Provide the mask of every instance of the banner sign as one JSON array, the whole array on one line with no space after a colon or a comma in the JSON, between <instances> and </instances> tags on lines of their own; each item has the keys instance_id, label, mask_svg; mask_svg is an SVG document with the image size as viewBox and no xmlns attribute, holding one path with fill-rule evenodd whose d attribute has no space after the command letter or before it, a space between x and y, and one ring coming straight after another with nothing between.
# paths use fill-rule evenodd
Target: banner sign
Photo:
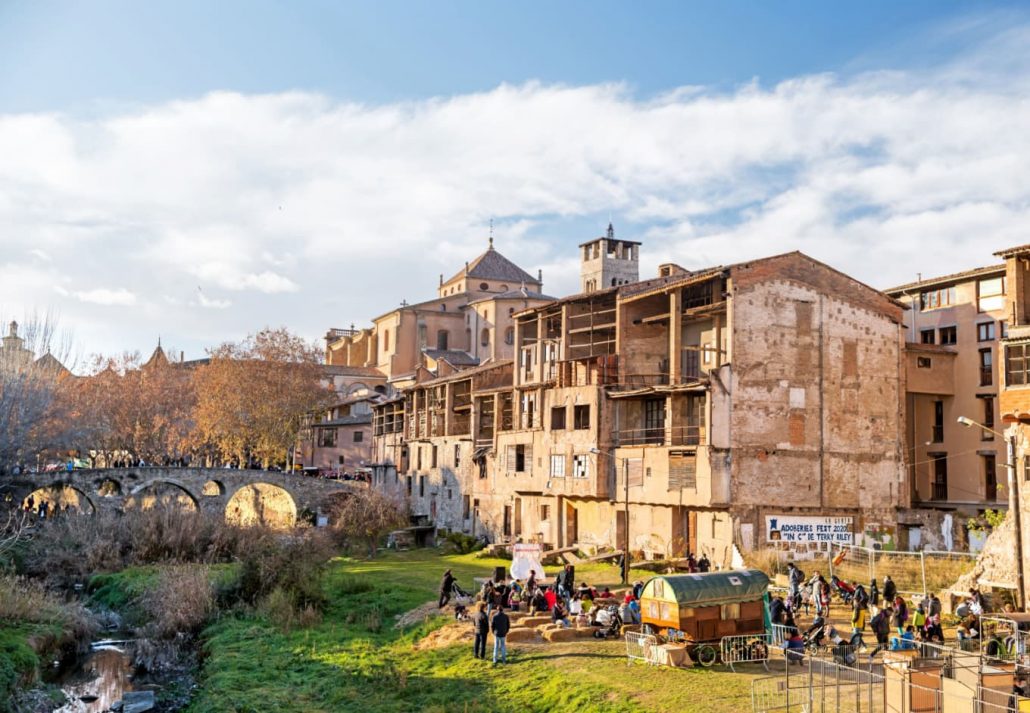
<instances>
[{"instance_id":1,"label":"banner sign","mask_svg":"<svg viewBox=\"0 0 1030 713\"><path fill-rule=\"evenodd\" d=\"M827 517L783 515L785 516L766 516L766 541L770 544L845 544L849 545L854 543L853 517Z\"/></svg>"}]
</instances>

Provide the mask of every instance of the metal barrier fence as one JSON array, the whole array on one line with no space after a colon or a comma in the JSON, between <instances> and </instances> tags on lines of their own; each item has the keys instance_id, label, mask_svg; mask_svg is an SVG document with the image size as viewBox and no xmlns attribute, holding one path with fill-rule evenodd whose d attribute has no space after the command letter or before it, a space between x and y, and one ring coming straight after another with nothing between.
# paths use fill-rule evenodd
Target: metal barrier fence
<instances>
[{"instance_id":1,"label":"metal barrier fence","mask_svg":"<svg viewBox=\"0 0 1030 713\"><path fill-rule=\"evenodd\" d=\"M784 648L787 640L799 632L798 627L777 624L773 624L770 641L770 645L774 647Z\"/></svg>"},{"instance_id":2,"label":"metal barrier fence","mask_svg":"<svg viewBox=\"0 0 1030 713\"><path fill-rule=\"evenodd\" d=\"M756 679L752 682L752 708L755 713L775 713L781 711L790 711L810 713L884 713L884 679L882 675L865 670L845 666L822 660L808 659L799 665L786 663L782 674Z\"/></svg>"},{"instance_id":3,"label":"metal barrier fence","mask_svg":"<svg viewBox=\"0 0 1030 713\"><path fill-rule=\"evenodd\" d=\"M925 596L928 591L937 591L949 585L969 567L976 554L965 552L944 552L931 550L915 551L886 550L853 545L834 545L828 553L829 573L844 580L858 582L868 587L873 579L879 581L882 592L883 577L888 574L893 580L899 592L903 594Z\"/></svg>"},{"instance_id":4,"label":"metal barrier fence","mask_svg":"<svg viewBox=\"0 0 1030 713\"><path fill-rule=\"evenodd\" d=\"M976 652L966 652L953 647L923 642L918 648L918 657L910 662L870 666L870 670L841 665L825 659L809 658L799 664L784 663L782 672L752 681L752 708L755 713L774 713L794 711L798 713L829 713L833 711L848 713L945 713L953 712L986 713L1017 713L1030 710L1030 699L1013 695L1011 674L989 665L989 660Z\"/></svg>"},{"instance_id":5,"label":"metal barrier fence","mask_svg":"<svg viewBox=\"0 0 1030 713\"><path fill-rule=\"evenodd\" d=\"M626 640L627 655L628 663L632 663L633 660L640 660L653 665L655 661L654 651L657 646L657 638L653 635L631 632L627 632L625 636Z\"/></svg>"},{"instance_id":6,"label":"metal barrier fence","mask_svg":"<svg viewBox=\"0 0 1030 713\"><path fill-rule=\"evenodd\" d=\"M734 665L741 663L759 663L768 670L768 663L772 641L772 634L765 634L761 635L750 635L730 636L722 637L720 645L720 655L722 663L729 666L735 673Z\"/></svg>"},{"instance_id":7,"label":"metal barrier fence","mask_svg":"<svg viewBox=\"0 0 1030 713\"><path fill-rule=\"evenodd\" d=\"M1030 670L1030 631L1020 629L1018 622L1002 614L997 615L982 615L979 619L979 652L990 662L1014 662L1018 672L1025 674Z\"/></svg>"}]
</instances>

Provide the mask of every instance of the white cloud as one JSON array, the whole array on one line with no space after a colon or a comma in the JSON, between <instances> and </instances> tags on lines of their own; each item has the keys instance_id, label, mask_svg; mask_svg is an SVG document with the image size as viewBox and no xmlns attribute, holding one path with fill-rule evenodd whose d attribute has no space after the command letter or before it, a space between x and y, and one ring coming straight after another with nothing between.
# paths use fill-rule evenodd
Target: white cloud
<instances>
[{"instance_id":1,"label":"white cloud","mask_svg":"<svg viewBox=\"0 0 1030 713\"><path fill-rule=\"evenodd\" d=\"M575 245L600 233L611 211L619 235L643 239L643 274L669 259L694 267L799 248L878 287L989 263L993 250L1024 241L1030 213L1030 62L1027 26L1008 26L974 43L935 68L801 76L768 88L754 82L726 92L688 86L640 99L625 85L558 86L535 83L431 100L371 107L301 92L264 95L217 93L92 119L57 114L0 116L0 254L33 254L36 266L0 281L4 305L44 306L60 284L69 303L136 304L120 324L126 343L90 345L106 351L148 343L156 330L193 350L272 324L286 324L315 338L329 327L360 323L402 301L431 297L440 273L450 276L485 247L488 220L496 218L496 247L531 272L544 267L546 292L559 295L578 289ZM65 319L84 325L91 317L69 306ZM204 288L233 293L233 301L205 296ZM73 286L86 275L93 289L77 292Z\"/></svg>"},{"instance_id":2,"label":"white cloud","mask_svg":"<svg viewBox=\"0 0 1030 713\"><path fill-rule=\"evenodd\" d=\"M71 291L59 285L54 288L61 296L71 297L81 302L105 306L130 306L136 304L136 295L124 288L111 289L107 288L99 288L82 291Z\"/></svg>"}]
</instances>

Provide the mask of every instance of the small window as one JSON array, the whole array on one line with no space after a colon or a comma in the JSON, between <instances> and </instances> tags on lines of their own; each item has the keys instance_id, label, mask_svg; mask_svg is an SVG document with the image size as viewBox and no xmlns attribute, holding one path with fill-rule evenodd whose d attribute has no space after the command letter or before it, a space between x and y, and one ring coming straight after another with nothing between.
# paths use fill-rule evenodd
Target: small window
<instances>
[{"instance_id":1,"label":"small window","mask_svg":"<svg viewBox=\"0 0 1030 713\"><path fill-rule=\"evenodd\" d=\"M922 344L935 344L935 334L936 334L934 329L925 329L920 332Z\"/></svg>"},{"instance_id":2,"label":"small window","mask_svg":"<svg viewBox=\"0 0 1030 713\"><path fill-rule=\"evenodd\" d=\"M567 409L563 406L559 407L552 407L550 425L551 430L566 430L566 417Z\"/></svg>"},{"instance_id":3,"label":"small window","mask_svg":"<svg viewBox=\"0 0 1030 713\"><path fill-rule=\"evenodd\" d=\"M546 504L542 504L540 507L540 521L548 521L550 513L550 506Z\"/></svg>"},{"instance_id":4,"label":"small window","mask_svg":"<svg viewBox=\"0 0 1030 713\"><path fill-rule=\"evenodd\" d=\"M485 291L489 290L489 286L488 283L483 282L482 284L481 282L479 287L481 291Z\"/></svg>"},{"instance_id":5,"label":"small window","mask_svg":"<svg viewBox=\"0 0 1030 713\"><path fill-rule=\"evenodd\" d=\"M359 443L363 442L363 438L364 434L362 431L354 431L353 434L353 443Z\"/></svg>"},{"instance_id":6,"label":"small window","mask_svg":"<svg viewBox=\"0 0 1030 713\"><path fill-rule=\"evenodd\" d=\"M574 429L579 430L590 429L590 405L576 405L574 408Z\"/></svg>"},{"instance_id":7,"label":"small window","mask_svg":"<svg viewBox=\"0 0 1030 713\"><path fill-rule=\"evenodd\" d=\"M1014 344L1006 347L1005 353L1006 381L1007 386L1020 385L1030 385L1030 344Z\"/></svg>"},{"instance_id":8,"label":"small window","mask_svg":"<svg viewBox=\"0 0 1030 713\"><path fill-rule=\"evenodd\" d=\"M574 478L585 478L589 477L589 457L585 454L573 455L573 472L572 474Z\"/></svg>"},{"instance_id":9,"label":"small window","mask_svg":"<svg viewBox=\"0 0 1030 713\"><path fill-rule=\"evenodd\" d=\"M384 351L388 351L390 346L390 335L389 330L384 330L383 335L383 347Z\"/></svg>"},{"instance_id":10,"label":"small window","mask_svg":"<svg viewBox=\"0 0 1030 713\"><path fill-rule=\"evenodd\" d=\"M563 455L558 455L552 454L550 458L550 477L557 478L565 478L566 457Z\"/></svg>"},{"instance_id":11,"label":"small window","mask_svg":"<svg viewBox=\"0 0 1030 713\"><path fill-rule=\"evenodd\" d=\"M455 444L454 449L454 467L457 468L460 466L460 444Z\"/></svg>"},{"instance_id":12,"label":"small window","mask_svg":"<svg viewBox=\"0 0 1030 713\"><path fill-rule=\"evenodd\" d=\"M419 475L419 496L424 498L425 494L425 489L426 475Z\"/></svg>"},{"instance_id":13,"label":"small window","mask_svg":"<svg viewBox=\"0 0 1030 713\"><path fill-rule=\"evenodd\" d=\"M977 289L978 311L983 312L1000 310L1004 309L1005 278L1001 277L977 281Z\"/></svg>"},{"instance_id":14,"label":"small window","mask_svg":"<svg viewBox=\"0 0 1030 713\"><path fill-rule=\"evenodd\" d=\"M437 350L447 350L449 346L449 332L446 330L439 330L437 334Z\"/></svg>"},{"instance_id":15,"label":"small window","mask_svg":"<svg viewBox=\"0 0 1030 713\"><path fill-rule=\"evenodd\" d=\"M462 508L463 512L463 519L469 519L471 514L470 495L464 495L462 500L463 500Z\"/></svg>"},{"instance_id":16,"label":"small window","mask_svg":"<svg viewBox=\"0 0 1030 713\"><path fill-rule=\"evenodd\" d=\"M995 339L995 325L993 321L991 322L977 323L977 333L979 342L992 341Z\"/></svg>"},{"instance_id":17,"label":"small window","mask_svg":"<svg viewBox=\"0 0 1030 713\"><path fill-rule=\"evenodd\" d=\"M345 464L345 456L343 455L339 455L338 458L338 464L342 466L343 465Z\"/></svg>"},{"instance_id":18,"label":"small window","mask_svg":"<svg viewBox=\"0 0 1030 713\"><path fill-rule=\"evenodd\" d=\"M488 347L490 343L490 334L488 328L483 328L481 332L481 345L484 347Z\"/></svg>"},{"instance_id":19,"label":"small window","mask_svg":"<svg viewBox=\"0 0 1030 713\"><path fill-rule=\"evenodd\" d=\"M319 430L319 447L335 447L337 444L337 428L323 428Z\"/></svg>"},{"instance_id":20,"label":"small window","mask_svg":"<svg viewBox=\"0 0 1030 713\"><path fill-rule=\"evenodd\" d=\"M437 458L438 452L438 448L435 444L431 448L431 463L430 468L436 468L438 462Z\"/></svg>"},{"instance_id":21,"label":"small window","mask_svg":"<svg viewBox=\"0 0 1030 713\"><path fill-rule=\"evenodd\" d=\"M512 345L514 342L514 328L510 326L506 328L504 340L506 345Z\"/></svg>"},{"instance_id":22,"label":"small window","mask_svg":"<svg viewBox=\"0 0 1030 713\"><path fill-rule=\"evenodd\" d=\"M917 357L917 368L921 368L926 369L932 368L932 359L929 357Z\"/></svg>"},{"instance_id":23,"label":"small window","mask_svg":"<svg viewBox=\"0 0 1030 713\"><path fill-rule=\"evenodd\" d=\"M979 350L980 376L980 386L989 386L993 384L993 354L992 349L987 348Z\"/></svg>"},{"instance_id":24,"label":"small window","mask_svg":"<svg viewBox=\"0 0 1030 713\"><path fill-rule=\"evenodd\" d=\"M939 343L943 345L953 345L957 343L957 326L941 327L939 333Z\"/></svg>"}]
</instances>

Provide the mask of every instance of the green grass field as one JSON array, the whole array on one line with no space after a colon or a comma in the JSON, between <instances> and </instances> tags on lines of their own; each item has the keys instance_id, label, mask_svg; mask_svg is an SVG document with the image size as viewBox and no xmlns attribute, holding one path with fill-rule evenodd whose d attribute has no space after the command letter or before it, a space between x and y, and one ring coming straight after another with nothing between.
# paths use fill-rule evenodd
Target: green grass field
<instances>
[{"instance_id":1,"label":"green grass field","mask_svg":"<svg viewBox=\"0 0 1030 713\"><path fill-rule=\"evenodd\" d=\"M333 561L325 586L331 602L321 625L284 633L259 619L227 618L210 627L206 634L201 688L191 707L191 711L535 711L539 710L728 712L749 709L750 676L721 670L672 670L627 664L623 643L586 641L563 644L511 645L511 663L496 668L473 658L470 645L419 651L412 646L420 637L448 621L440 616L406 631L395 630L393 617L434 599L443 569L450 567L466 589L471 589L473 576L488 576L494 565L507 565L504 560L478 559L473 555L441 556L431 549L401 553L387 553L372 561L338 559ZM618 569L609 565L577 566L577 578L599 587L618 583ZM646 571L633 574L644 580Z\"/></svg>"}]
</instances>

